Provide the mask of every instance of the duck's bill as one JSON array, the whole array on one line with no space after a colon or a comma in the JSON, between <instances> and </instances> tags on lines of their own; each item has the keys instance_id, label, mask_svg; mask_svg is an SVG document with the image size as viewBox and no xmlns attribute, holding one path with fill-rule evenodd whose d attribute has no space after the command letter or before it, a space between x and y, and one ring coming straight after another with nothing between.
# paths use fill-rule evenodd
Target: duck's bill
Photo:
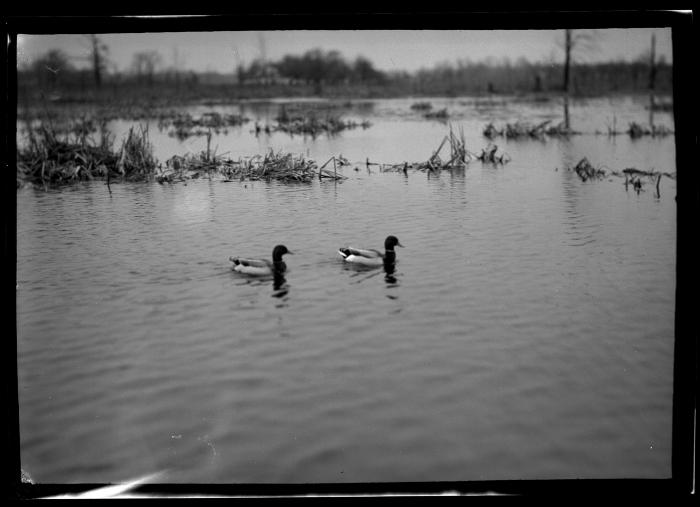
<instances>
[{"instance_id":1,"label":"duck's bill","mask_svg":"<svg viewBox=\"0 0 700 507\"><path fill-rule=\"evenodd\" d=\"M404 245L403 245L399 242L397 242L397 246L402 247L404 247Z\"/></svg>"},{"instance_id":2,"label":"duck's bill","mask_svg":"<svg viewBox=\"0 0 700 507\"><path fill-rule=\"evenodd\" d=\"M294 254L294 252L287 250L287 252L285 253L290 254Z\"/></svg>"}]
</instances>

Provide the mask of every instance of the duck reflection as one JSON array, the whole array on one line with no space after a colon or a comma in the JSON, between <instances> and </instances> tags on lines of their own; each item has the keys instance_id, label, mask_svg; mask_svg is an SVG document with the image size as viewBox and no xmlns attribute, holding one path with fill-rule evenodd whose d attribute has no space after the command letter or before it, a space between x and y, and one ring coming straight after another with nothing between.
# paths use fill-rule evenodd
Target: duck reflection
<instances>
[{"instance_id":1,"label":"duck reflection","mask_svg":"<svg viewBox=\"0 0 700 507\"><path fill-rule=\"evenodd\" d=\"M396 276L394 275L395 271L395 261L385 259L384 265L385 279L386 282L389 287L397 286L398 282Z\"/></svg>"},{"instance_id":2,"label":"duck reflection","mask_svg":"<svg viewBox=\"0 0 700 507\"><path fill-rule=\"evenodd\" d=\"M287 295L289 291L289 285L288 285L283 271L274 270L273 273L273 290L272 297L281 298Z\"/></svg>"}]
</instances>

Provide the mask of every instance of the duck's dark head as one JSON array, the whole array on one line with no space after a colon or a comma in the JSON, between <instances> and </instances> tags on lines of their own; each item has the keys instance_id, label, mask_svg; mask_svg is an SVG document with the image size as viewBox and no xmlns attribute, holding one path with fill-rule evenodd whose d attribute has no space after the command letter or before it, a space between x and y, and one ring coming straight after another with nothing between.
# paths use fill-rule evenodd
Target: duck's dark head
<instances>
[{"instance_id":1,"label":"duck's dark head","mask_svg":"<svg viewBox=\"0 0 700 507\"><path fill-rule=\"evenodd\" d=\"M272 255L273 262L281 262L282 260L282 256L286 254L293 254L293 252L289 251L285 245L278 245L274 247Z\"/></svg>"},{"instance_id":2,"label":"duck's dark head","mask_svg":"<svg viewBox=\"0 0 700 507\"><path fill-rule=\"evenodd\" d=\"M385 243L385 250L392 251L393 251L395 246L404 247L400 243L397 237L391 235L386 238Z\"/></svg>"}]
</instances>

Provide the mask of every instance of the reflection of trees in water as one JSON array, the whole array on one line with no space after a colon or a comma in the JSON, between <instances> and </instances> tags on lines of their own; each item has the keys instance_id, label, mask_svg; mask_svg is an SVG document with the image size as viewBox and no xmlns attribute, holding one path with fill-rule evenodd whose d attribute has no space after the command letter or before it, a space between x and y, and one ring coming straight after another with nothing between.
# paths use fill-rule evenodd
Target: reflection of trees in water
<instances>
[{"instance_id":1,"label":"reflection of trees in water","mask_svg":"<svg viewBox=\"0 0 700 507\"><path fill-rule=\"evenodd\" d=\"M562 217L562 222L565 227L565 234L571 238L572 241L571 246L579 246L594 240L594 235L598 227L590 227L594 224L589 223L590 215L596 211L593 209L581 209L587 201L580 198L581 182L579 178L574 171L567 170L566 167L570 167L574 165L574 144L569 140L561 142L562 154L561 152L563 169L559 171L562 182L564 209L564 213Z\"/></svg>"}]
</instances>

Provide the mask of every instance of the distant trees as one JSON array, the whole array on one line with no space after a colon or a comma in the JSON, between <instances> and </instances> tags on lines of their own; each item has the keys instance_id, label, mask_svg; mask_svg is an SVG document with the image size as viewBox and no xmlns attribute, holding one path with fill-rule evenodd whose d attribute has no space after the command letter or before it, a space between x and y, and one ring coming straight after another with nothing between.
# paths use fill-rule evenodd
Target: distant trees
<instances>
[{"instance_id":1,"label":"distant trees","mask_svg":"<svg viewBox=\"0 0 700 507\"><path fill-rule=\"evenodd\" d=\"M86 36L90 44L91 57L90 55L92 66L94 82L96 87L100 88L103 80L103 76L106 71L107 65L107 56L108 49L107 45L100 40L94 33Z\"/></svg>"},{"instance_id":2,"label":"distant trees","mask_svg":"<svg viewBox=\"0 0 700 507\"><path fill-rule=\"evenodd\" d=\"M562 89L564 96L564 124L566 129L570 129L569 104L569 98L571 91L571 68L574 61L574 51L582 47L593 49L595 40L593 33L588 31L576 31L569 29L565 29L563 49L564 48L563 82Z\"/></svg>"},{"instance_id":3,"label":"distant trees","mask_svg":"<svg viewBox=\"0 0 700 507\"><path fill-rule=\"evenodd\" d=\"M74 68L70 61L69 57L62 51L57 49L52 49L34 61L31 66L31 70L40 85L48 85L51 87L58 85L65 75L74 71Z\"/></svg>"},{"instance_id":4,"label":"distant trees","mask_svg":"<svg viewBox=\"0 0 700 507\"><path fill-rule=\"evenodd\" d=\"M132 64L132 69L136 76L138 81L143 83L144 82L149 86L153 85L157 67L162 63L162 56L156 51L145 51L136 53L133 55Z\"/></svg>"},{"instance_id":5,"label":"distant trees","mask_svg":"<svg viewBox=\"0 0 700 507\"><path fill-rule=\"evenodd\" d=\"M375 68L367 58L359 57L352 62L346 61L339 52L334 50L326 51L317 48L308 51L302 55L287 55L275 62L266 62L261 59L256 59L246 67L239 63L236 69L237 78L240 83L249 82L267 83L279 80L294 83L314 84L318 92L322 89L323 84L356 83L382 82L386 76Z\"/></svg>"},{"instance_id":6,"label":"distant trees","mask_svg":"<svg viewBox=\"0 0 700 507\"><path fill-rule=\"evenodd\" d=\"M352 74L353 80L361 82L373 82L380 83L385 80L385 74L375 69L372 63L368 59L361 56L358 56L353 63L352 68Z\"/></svg>"},{"instance_id":7,"label":"distant trees","mask_svg":"<svg viewBox=\"0 0 700 507\"><path fill-rule=\"evenodd\" d=\"M568 45L565 32L563 49L569 48L569 58L553 51L549 61L531 62L522 57L516 60L488 58L482 61L459 60L455 62L444 62L412 72L402 71L381 72L368 58L360 56L352 60L344 58L338 51L311 50L299 55L287 55L276 61L265 61L261 57L246 65L238 59L235 75L212 72L197 74L184 68L178 51L174 50L166 65L158 51L142 51L134 54L129 67L119 72L109 63L107 48L97 37L84 36L84 42L89 42L84 56L70 56L57 49L49 50L30 63L18 67L19 86L30 92L41 91L87 93L109 83L108 92L115 94L122 89L154 86L157 82L177 88L184 86L190 91L211 85L224 86L239 84L299 86L299 93L308 93L310 85L319 94L326 88L337 87L330 92L357 92L366 96L434 95L452 96L494 93L503 94L534 93L558 95L569 89L569 95L598 95L613 92L637 92L654 94L668 94L672 89L672 65L656 54L655 38L634 61L612 61L601 63L585 63L585 50L590 47L591 36L571 30ZM79 68L74 61L83 61ZM351 91L345 86L356 86Z\"/></svg>"}]
</instances>

